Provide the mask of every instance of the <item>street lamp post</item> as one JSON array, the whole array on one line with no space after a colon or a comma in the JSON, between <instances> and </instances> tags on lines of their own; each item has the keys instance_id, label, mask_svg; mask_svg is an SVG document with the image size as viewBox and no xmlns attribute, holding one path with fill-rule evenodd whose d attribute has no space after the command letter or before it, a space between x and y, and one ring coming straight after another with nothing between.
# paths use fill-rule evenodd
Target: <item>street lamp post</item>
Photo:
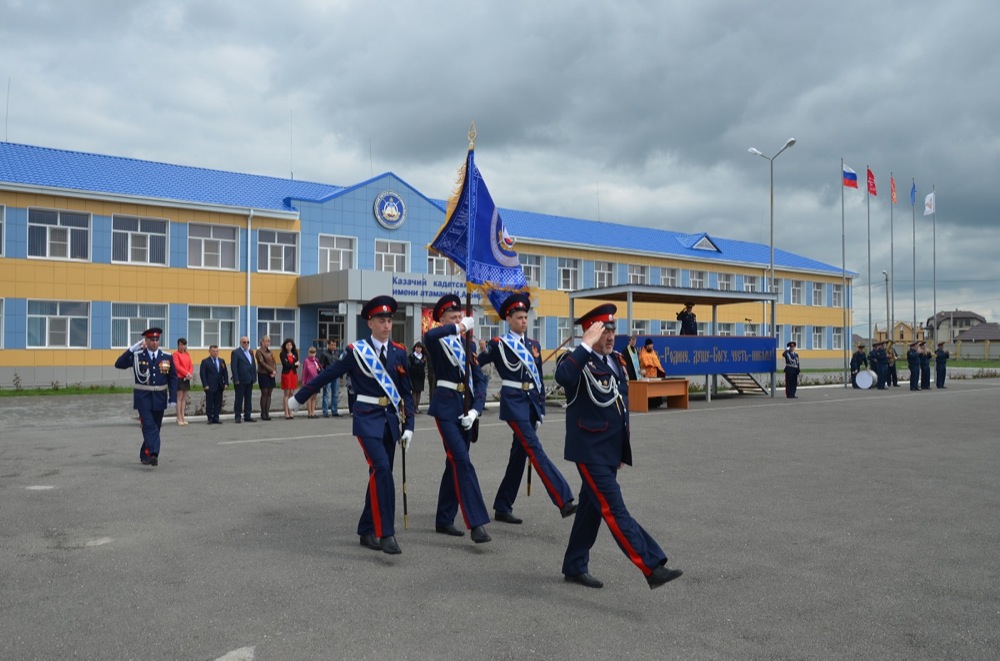
<instances>
[{"instance_id":1,"label":"street lamp post","mask_svg":"<svg viewBox=\"0 0 1000 661\"><path fill-rule=\"evenodd\" d=\"M769 161L770 167L770 246L769 281L766 286L769 294L774 295L774 211L774 160L784 151L796 144L796 139L790 137L781 149L771 157L766 156L760 151L752 147L748 149L749 153L759 156ZM778 339L776 335L776 301L772 301L770 317L770 335L775 341L775 355L778 345ZM772 370L770 388L770 395L774 399L776 387L776 373Z\"/></svg>"}]
</instances>

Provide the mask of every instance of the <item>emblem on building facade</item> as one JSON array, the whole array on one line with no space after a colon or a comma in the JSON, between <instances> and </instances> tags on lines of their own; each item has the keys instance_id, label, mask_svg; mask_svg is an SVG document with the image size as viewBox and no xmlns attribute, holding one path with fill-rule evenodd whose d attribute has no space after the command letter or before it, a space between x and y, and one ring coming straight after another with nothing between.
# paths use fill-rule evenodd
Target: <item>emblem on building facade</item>
<instances>
[{"instance_id":1,"label":"emblem on building facade","mask_svg":"<svg viewBox=\"0 0 1000 661\"><path fill-rule=\"evenodd\" d=\"M406 207L402 198L397 194L391 191L385 191L378 195L375 200L374 207L374 214L378 223L387 229L394 230L399 228L405 220L406 216Z\"/></svg>"}]
</instances>

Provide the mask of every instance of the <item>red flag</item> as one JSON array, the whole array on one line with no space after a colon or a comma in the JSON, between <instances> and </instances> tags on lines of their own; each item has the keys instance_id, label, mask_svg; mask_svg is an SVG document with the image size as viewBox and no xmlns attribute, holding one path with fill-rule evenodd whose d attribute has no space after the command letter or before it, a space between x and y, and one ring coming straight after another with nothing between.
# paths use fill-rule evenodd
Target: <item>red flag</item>
<instances>
[{"instance_id":1,"label":"red flag","mask_svg":"<svg viewBox=\"0 0 1000 661\"><path fill-rule=\"evenodd\" d=\"M876 186L875 177L873 173L869 168L867 171L867 182L868 192L870 195L877 196L877 191Z\"/></svg>"},{"instance_id":2,"label":"red flag","mask_svg":"<svg viewBox=\"0 0 1000 661\"><path fill-rule=\"evenodd\" d=\"M898 202L897 197L896 186L894 176L891 175L891 200L894 205Z\"/></svg>"}]
</instances>

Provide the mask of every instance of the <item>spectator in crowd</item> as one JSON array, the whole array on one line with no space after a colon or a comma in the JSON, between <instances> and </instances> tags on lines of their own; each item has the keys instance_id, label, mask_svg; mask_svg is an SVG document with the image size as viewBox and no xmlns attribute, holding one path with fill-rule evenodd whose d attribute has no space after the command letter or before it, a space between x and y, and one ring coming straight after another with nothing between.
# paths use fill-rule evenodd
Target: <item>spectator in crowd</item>
<instances>
[{"instance_id":1,"label":"spectator in crowd","mask_svg":"<svg viewBox=\"0 0 1000 661\"><path fill-rule=\"evenodd\" d=\"M322 391L322 411L323 417L328 417L331 413L335 417L339 417L338 405L340 380L336 379L325 385ZM324 369L342 358L343 354L339 349L339 344L337 340L330 338L327 342L327 348L318 354L318 358L321 368Z\"/></svg>"},{"instance_id":2,"label":"spectator in crowd","mask_svg":"<svg viewBox=\"0 0 1000 661\"><path fill-rule=\"evenodd\" d=\"M281 384L283 391L284 414L286 419L293 419L293 412L289 409L288 402L289 398L293 396L298 387L298 380L299 352L292 338L286 338L283 342L281 351L279 356L282 366Z\"/></svg>"},{"instance_id":3,"label":"spectator in crowd","mask_svg":"<svg viewBox=\"0 0 1000 661\"><path fill-rule=\"evenodd\" d=\"M193 373L193 364L191 356L187 350L187 342L185 338L179 338L177 342L177 350L172 356L177 377L177 398L176 421L180 427L188 424L185 417L186 411L187 395L190 390Z\"/></svg>"},{"instance_id":4,"label":"spectator in crowd","mask_svg":"<svg viewBox=\"0 0 1000 661\"><path fill-rule=\"evenodd\" d=\"M424 350L425 348L422 342L418 341L414 345L411 353L408 358L410 370L410 376L414 399L415 413L420 413L419 407L422 393L424 389L425 375L426 377L427 358Z\"/></svg>"},{"instance_id":5,"label":"spectator in crowd","mask_svg":"<svg viewBox=\"0 0 1000 661\"><path fill-rule=\"evenodd\" d=\"M321 369L320 363L317 355L317 351L314 346L310 346L308 350L307 356L303 364L303 374L302 382L305 386L316 377ZM306 402L307 408L307 418L316 418L315 410L318 393L313 393Z\"/></svg>"},{"instance_id":6,"label":"spectator in crowd","mask_svg":"<svg viewBox=\"0 0 1000 661\"><path fill-rule=\"evenodd\" d=\"M276 385L276 363L273 353L270 349L271 338L268 334L261 338L256 355L257 359L257 366L258 386L260 390L260 419L270 421L270 412L272 393Z\"/></svg>"}]
</instances>

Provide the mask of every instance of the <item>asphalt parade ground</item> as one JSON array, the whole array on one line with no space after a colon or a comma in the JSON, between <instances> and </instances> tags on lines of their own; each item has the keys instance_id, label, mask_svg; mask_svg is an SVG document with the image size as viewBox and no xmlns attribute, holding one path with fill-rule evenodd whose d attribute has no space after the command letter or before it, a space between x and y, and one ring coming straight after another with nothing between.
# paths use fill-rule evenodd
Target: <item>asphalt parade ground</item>
<instances>
[{"instance_id":1,"label":"asphalt parade ground","mask_svg":"<svg viewBox=\"0 0 1000 661\"><path fill-rule=\"evenodd\" d=\"M129 396L0 398L0 658L5 659L819 659L1000 659L1000 449L997 420L1000 379L950 381L948 389L912 393L904 386L879 392L829 387L799 389L800 399L736 396L693 401L689 410L657 410L631 417L635 465L618 473L631 513L659 542L684 577L652 592L603 527L589 563L603 590L566 583L559 571L572 520L561 519L535 475L529 498L523 485L514 510L524 525L490 523L491 542L483 545L434 533L434 510L445 456L432 419L421 414L407 462L408 529L404 530L402 497L397 498L397 538L404 554L392 556L362 548L355 532L366 483L366 466L348 418L276 420L254 424L208 426L195 416L186 428L165 421L159 467L138 464L140 434ZM491 409L472 453L488 508L504 471L512 434ZM581 477L563 457L564 415L554 408L539 432L546 449L577 492ZM401 491L401 455L396 456L397 491Z\"/></svg>"}]
</instances>

